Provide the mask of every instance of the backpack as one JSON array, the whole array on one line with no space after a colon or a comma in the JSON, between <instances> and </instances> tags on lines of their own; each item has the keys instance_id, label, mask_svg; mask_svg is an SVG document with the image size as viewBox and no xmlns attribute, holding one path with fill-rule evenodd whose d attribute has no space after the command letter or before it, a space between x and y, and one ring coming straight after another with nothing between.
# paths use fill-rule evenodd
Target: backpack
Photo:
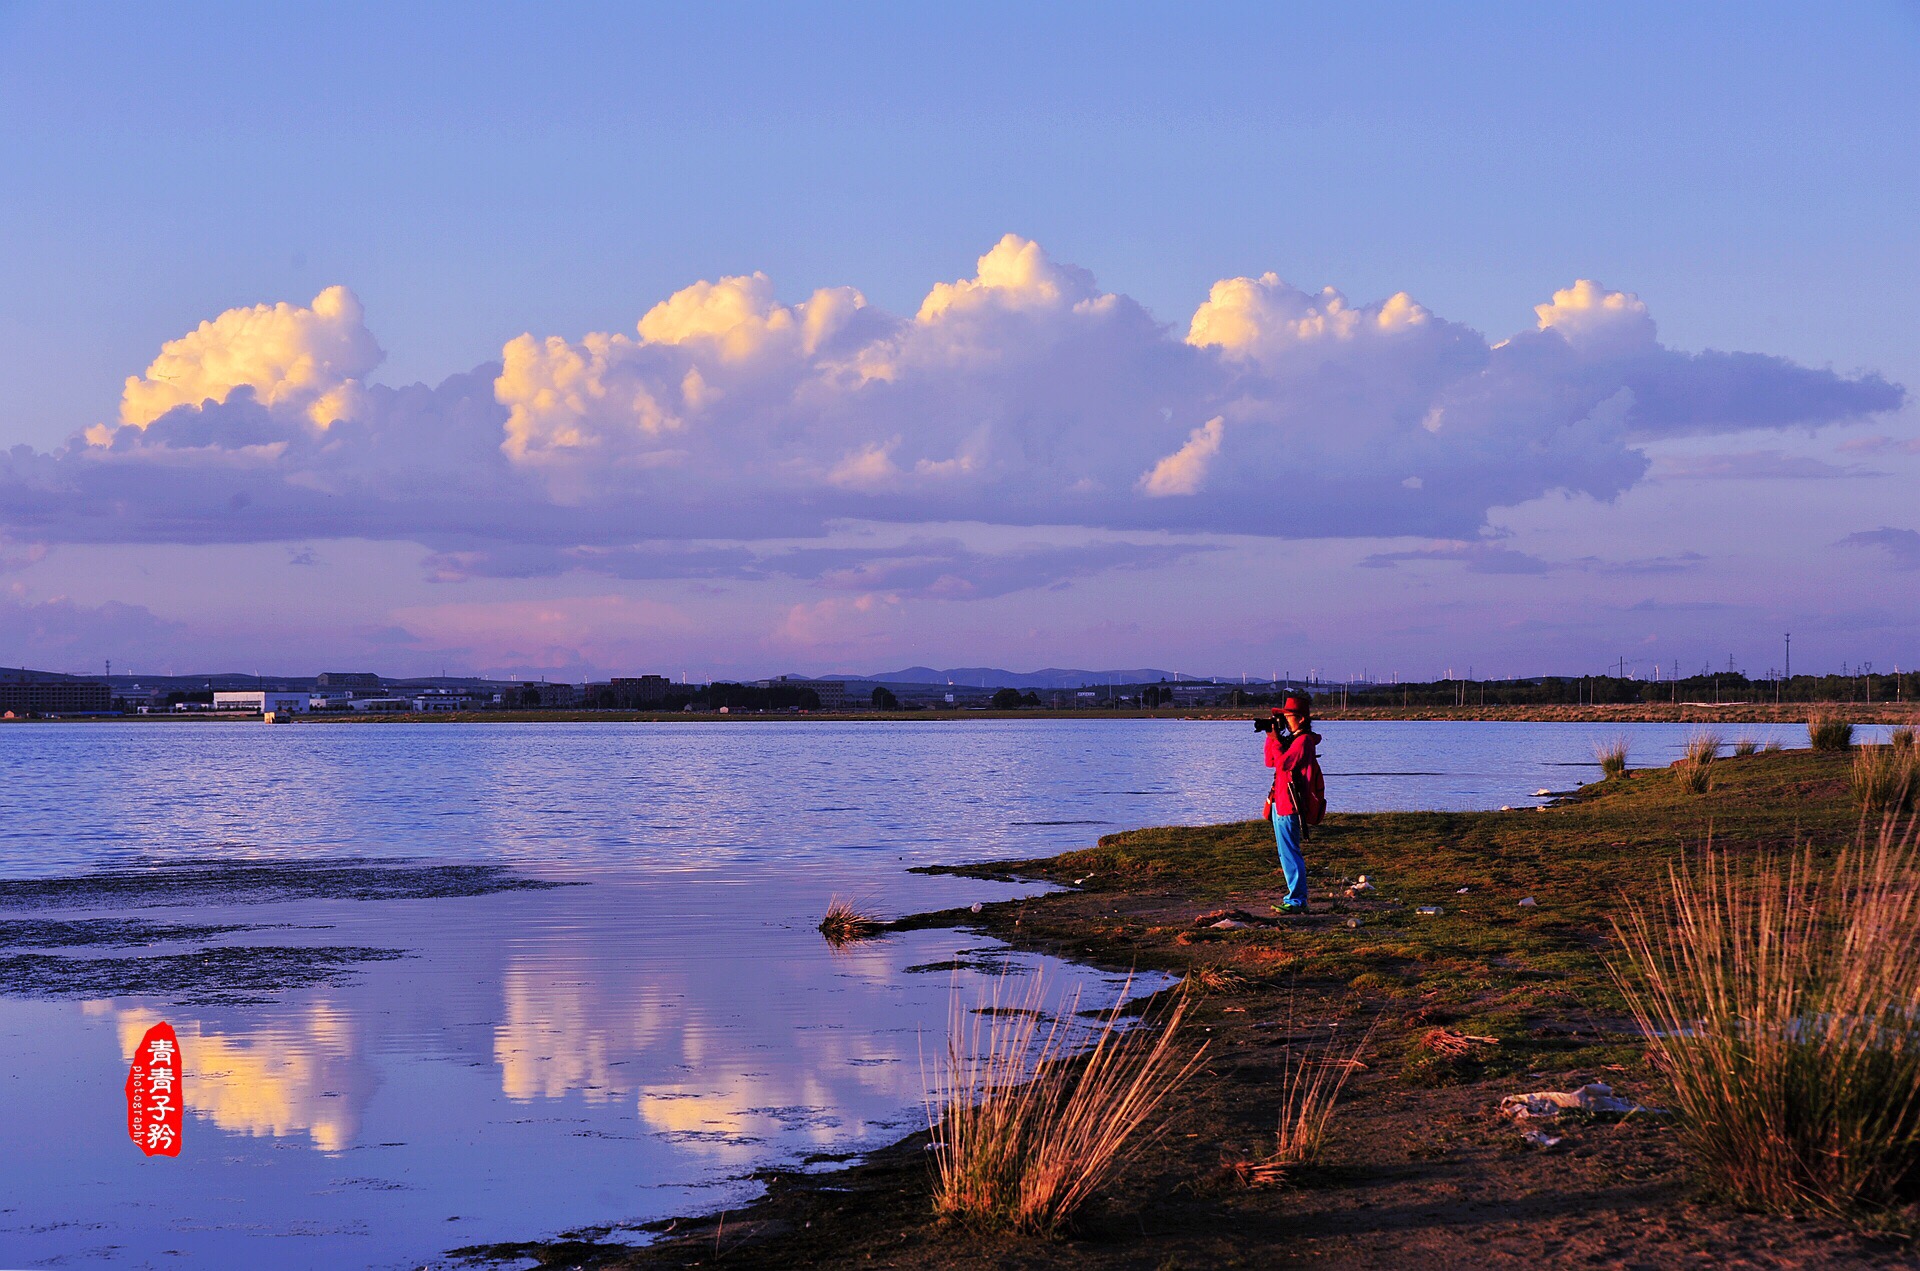
<instances>
[{"instance_id":1,"label":"backpack","mask_svg":"<svg viewBox=\"0 0 1920 1271\"><path fill-rule=\"evenodd\" d=\"M1293 807L1300 817L1303 828L1316 826L1322 822L1326 813L1324 774L1316 755L1304 769L1291 775L1288 785Z\"/></svg>"},{"instance_id":2,"label":"backpack","mask_svg":"<svg viewBox=\"0 0 1920 1271\"><path fill-rule=\"evenodd\" d=\"M1297 774L1291 785L1295 806L1301 815L1303 826L1316 826L1323 821L1327 809L1323 771L1316 756L1308 765L1302 774Z\"/></svg>"}]
</instances>

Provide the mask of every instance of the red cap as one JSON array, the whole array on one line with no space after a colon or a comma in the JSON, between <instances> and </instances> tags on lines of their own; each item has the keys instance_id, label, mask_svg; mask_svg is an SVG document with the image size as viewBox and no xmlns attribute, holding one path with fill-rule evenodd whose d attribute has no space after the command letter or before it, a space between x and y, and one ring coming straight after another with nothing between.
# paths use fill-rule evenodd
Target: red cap
<instances>
[{"instance_id":1,"label":"red cap","mask_svg":"<svg viewBox=\"0 0 1920 1271\"><path fill-rule=\"evenodd\" d=\"M1291 713L1306 717L1309 713L1307 703L1301 698L1294 696L1288 696L1283 705L1278 709L1283 713Z\"/></svg>"}]
</instances>

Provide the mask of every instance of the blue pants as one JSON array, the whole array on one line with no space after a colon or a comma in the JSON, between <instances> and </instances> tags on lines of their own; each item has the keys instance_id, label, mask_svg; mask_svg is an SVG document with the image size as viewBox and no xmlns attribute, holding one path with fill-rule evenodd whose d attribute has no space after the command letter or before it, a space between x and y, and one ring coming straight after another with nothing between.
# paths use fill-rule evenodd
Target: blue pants
<instances>
[{"instance_id":1,"label":"blue pants","mask_svg":"<svg viewBox=\"0 0 1920 1271\"><path fill-rule=\"evenodd\" d=\"M1304 906L1308 903L1308 893L1305 861L1300 849L1302 823L1298 814L1283 814L1275 810L1271 815L1274 828L1279 858L1288 887L1286 903Z\"/></svg>"}]
</instances>

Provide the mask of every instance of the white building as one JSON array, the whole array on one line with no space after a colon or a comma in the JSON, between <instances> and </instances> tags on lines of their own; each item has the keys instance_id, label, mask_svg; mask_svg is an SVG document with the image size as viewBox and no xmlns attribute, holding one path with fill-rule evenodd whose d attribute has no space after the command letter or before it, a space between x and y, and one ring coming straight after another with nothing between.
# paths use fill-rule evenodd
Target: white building
<instances>
[{"instance_id":1,"label":"white building","mask_svg":"<svg viewBox=\"0 0 1920 1271\"><path fill-rule=\"evenodd\" d=\"M270 712L303 713L309 709L310 694L298 692L253 691L216 691L213 696L213 706L216 711L238 711L260 713Z\"/></svg>"},{"instance_id":2,"label":"white building","mask_svg":"<svg viewBox=\"0 0 1920 1271\"><path fill-rule=\"evenodd\" d=\"M365 713L406 713L414 709L412 699L401 697L368 697L351 699L348 703L351 711Z\"/></svg>"}]
</instances>

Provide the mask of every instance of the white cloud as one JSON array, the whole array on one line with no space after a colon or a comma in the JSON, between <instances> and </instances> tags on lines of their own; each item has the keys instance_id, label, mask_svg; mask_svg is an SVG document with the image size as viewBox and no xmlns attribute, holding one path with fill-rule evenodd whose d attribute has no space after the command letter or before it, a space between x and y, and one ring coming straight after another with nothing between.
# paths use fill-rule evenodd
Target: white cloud
<instances>
[{"instance_id":1,"label":"white cloud","mask_svg":"<svg viewBox=\"0 0 1920 1271\"><path fill-rule=\"evenodd\" d=\"M1538 331L1553 331L1577 347L1615 351L1653 345L1657 333L1646 306L1632 293L1609 291L1592 280L1581 279L1568 288L1556 291L1549 303L1535 306Z\"/></svg>"},{"instance_id":2,"label":"white cloud","mask_svg":"<svg viewBox=\"0 0 1920 1271\"><path fill-rule=\"evenodd\" d=\"M362 304L348 288L334 285L321 292L307 309L283 303L231 309L176 340L168 341L143 375L126 379L120 413L122 424L144 428L171 409L211 401L224 403L236 388L251 387L257 400L269 406L291 405L307 411L312 423L324 428L353 409L355 383L383 360L384 354L364 324Z\"/></svg>"},{"instance_id":3,"label":"white cloud","mask_svg":"<svg viewBox=\"0 0 1920 1271\"><path fill-rule=\"evenodd\" d=\"M1151 497L1197 494L1203 487L1209 466L1220 450L1224 433L1224 420L1218 415L1193 431L1182 448L1161 459L1138 480L1139 489Z\"/></svg>"},{"instance_id":4,"label":"white cloud","mask_svg":"<svg viewBox=\"0 0 1920 1271\"><path fill-rule=\"evenodd\" d=\"M45 455L19 448L0 456L0 531L19 541L317 541L338 536L411 539L454 561L471 552L567 567L640 542L750 541L818 535L835 522L950 523L1310 536L1408 535L1468 541L1490 512L1561 490L1609 500L1646 477L1648 440L1838 422L1896 409L1905 391L1873 375L1845 377L1758 353L1680 352L1660 345L1645 304L1581 280L1537 307L1529 328L1496 343L1399 293L1372 304L1293 286L1272 274L1215 282L1181 334L1030 241L1009 234L978 259L973 277L935 283L910 318L883 312L847 286L784 305L762 273L698 282L647 308L629 333L524 334L505 344L500 360L427 387L386 388L363 381L381 355L350 292L329 288L308 309L284 304L232 310L166 346L145 377L129 381L125 423Z\"/></svg>"},{"instance_id":5,"label":"white cloud","mask_svg":"<svg viewBox=\"0 0 1920 1271\"><path fill-rule=\"evenodd\" d=\"M1232 358L1271 363L1303 350L1324 358L1333 347L1373 340L1388 340L1443 329L1430 312L1402 291L1375 305L1356 306L1331 286L1314 295L1299 290L1270 272L1257 279L1242 277L1216 282L1190 322L1187 342L1198 347L1215 347Z\"/></svg>"},{"instance_id":6,"label":"white cloud","mask_svg":"<svg viewBox=\"0 0 1920 1271\"><path fill-rule=\"evenodd\" d=\"M918 323L930 324L967 314L998 309L1039 309L1098 302L1100 297L1091 275L1080 269L1054 264L1037 243L1008 233L986 254L978 259L975 279L936 283L924 300L915 318Z\"/></svg>"}]
</instances>

